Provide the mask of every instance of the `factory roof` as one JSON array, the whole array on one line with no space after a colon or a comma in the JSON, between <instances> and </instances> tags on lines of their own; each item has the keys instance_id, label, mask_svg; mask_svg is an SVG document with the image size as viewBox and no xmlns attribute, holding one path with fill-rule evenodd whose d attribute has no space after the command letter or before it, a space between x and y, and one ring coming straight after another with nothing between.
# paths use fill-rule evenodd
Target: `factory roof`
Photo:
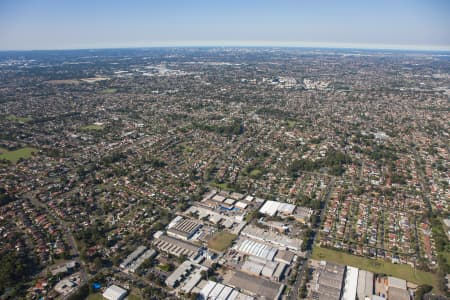
<instances>
[{"instance_id":1,"label":"factory roof","mask_svg":"<svg viewBox=\"0 0 450 300\"><path fill-rule=\"evenodd\" d=\"M254 241L253 240L245 239L239 244L238 244L236 249L240 252L251 255L263 258L267 260L273 260L273 259L277 252L277 249L273 247Z\"/></svg>"},{"instance_id":2,"label":"factory roof","mask_svg":"<svg viewBox=\"0 0 450 300\"><path fill-rule=\"evenodd\" d=\"M279 202L277 201L267 200L269 201L266 201L262 207L261 206L260 212L267 215L273 216L280 212L286 215L292 215L294 211L296 206L292 204Z\"/></svg>"},{"instance_id":3,"label":"factory roof","mask_svg":"<svg viewBox=\"0 0 450 300\"><path fill-rule=\"evenodd\" d=\"M367 271L363 270L359 270L358 279L357 293L358 299L365 299L365 297L370 297L373 293L373 285L374 276L372 272Z\"/></svg>"},{"instance_id":4,"label":"factory roof","mask_svg":"<svg viewBox=\"0 0 450 300\"><path fill-rule=\"evenodd\" d=\"M167 278L165 282L167 286L173 287L186 275L188 271L192 269L194 265L189 261L185 261L176 269L175 269L173 273L168 277Z\"/></svg>"},{"instance_id":5,"label":"factory roof","mask_svg":"<svg viewBox=\"0 0 450 300\"><path fill-rule=\"evenodd\" d=\"M388 286L389 288L394 287L407 290L406 289L406 280L405 280L398 278L390 276L388 278Z\"/></svg>"},{"instance_id":6,"label":"factory roof","mask_svg":"<svg viewBox=\"0 0 450 300\"><path fill-rule=\"evenodd\" d=\"M128 255L124 261L120 264L120 267L125 268L137 258L147 249L145 246L138 246L132 253Z\"/></svg>"},{"instance_id":7,"label":"factory roof","mask_svg":"<svg viewBox=\"0 0 450 300\"><path fill-rule=\"evenodd\" d=\"M388 295L389 299L402 300L408 300L410 299L410 295L408 291L405 289L398 288L394 287L390 287L388 291Z\"/></svg>"},{"instance_id":8,"label":"factory roof","mask_svg":"<svg viewBox=\"0 0 450 300\"><path fill-rule=\"evenodd\" d=\"M112 285L106 289L102 295L105 298L109 300L120 300L122 299L126 296L127 292L128 291L116 285Z\"/></svg>"},{"instance_id":9,"label":"factory roof","mask_svg":"<svg viewBox=\"0 0 450 300\"><path fill-rule=\"evenodd\" d=\"M265 296L265 299L278 299L280 295L284 288L284 285L267 280L262 278L249 275L237 270L229 281L230 285L234 286L250 293L258 296L258 300Z\"/></svg>"},{"instance_id":10,"label":"factory roof","mask_svg":"<svg viewBox=\"0 0 450 300\"><path fill-rule=\"evenodd\" d=\"M281 235L275 232L263 229L253 225L248 225L242 230L241 234L260 241L268 242L272 244L290 249L298 252L301 248L302 240L295 238L291 238L285 235Z\"/></svg>"},{"instance_id":11,"label":"factory roof","mask_svg":"<svg viewBox=\"0 0 450 300\"><path fill-rule=\"evenodd\" d=\"M358 268L347 266L347 270L346 272L344 288L343 293L342 300L352 300L356 299L357 290L358 276Z\"/></svg>"}]
</instances>

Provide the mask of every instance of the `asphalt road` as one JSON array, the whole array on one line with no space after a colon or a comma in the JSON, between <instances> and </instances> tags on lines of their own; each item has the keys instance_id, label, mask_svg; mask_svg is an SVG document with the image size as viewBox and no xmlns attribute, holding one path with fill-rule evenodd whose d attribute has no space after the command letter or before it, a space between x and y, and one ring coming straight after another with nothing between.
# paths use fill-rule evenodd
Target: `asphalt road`
<instances>
[{"instance_id":1,"label":"asphalt road","mask_svg":"<svg viewBox=\"0 0 450 300\"><path fill-rule=\"evenodd\" d=\"M312 252L311 250L308 250L305 256L306 259L299 268L295 282L292 288L292 291L288 299L295 300L299 299L298 292L302 282L306 278L305 274L308 269L308 261L311 256ZM332 190L333 192L335 182L334 178L331 178L327 194L325 197L324 206L321 211L320 218L321 223L324 219L325 214L328 202L331 196ZM314 228L314 237L312 243L313 246L316 241L317 235L318 237L318 232L317 232L320 227L320 225Z\"/></svg>"}]
</instances>

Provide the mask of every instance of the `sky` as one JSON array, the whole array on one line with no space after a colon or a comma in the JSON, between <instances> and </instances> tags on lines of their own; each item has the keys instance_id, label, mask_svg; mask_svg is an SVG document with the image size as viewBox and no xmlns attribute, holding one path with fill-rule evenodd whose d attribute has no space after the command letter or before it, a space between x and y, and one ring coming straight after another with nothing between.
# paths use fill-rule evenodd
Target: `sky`
<instances>
[{"instance_id":1,"label":"sky","mask_svg":"<svg viewBox=\"0 0 450 300\"><path fill-rule=\"evenodd\" d=\"M0 0L0 50L82 49L169 46L295 46L443 50L450 50L450 0L244 0L112 0Z\"/></svg>"}]
</instances>

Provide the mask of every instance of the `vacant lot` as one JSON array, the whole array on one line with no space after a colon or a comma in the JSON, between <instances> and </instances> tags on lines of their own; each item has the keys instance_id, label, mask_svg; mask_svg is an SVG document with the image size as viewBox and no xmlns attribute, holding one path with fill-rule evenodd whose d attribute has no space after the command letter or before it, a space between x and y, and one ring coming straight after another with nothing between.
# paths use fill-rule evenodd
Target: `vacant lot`
<instances>
[{"instance_id":1,"label":"vacant lot","mask_svg":"<svg viewBox=\"0 0 450 300\"><path fill-rule=\"evenodd\" d=\"M12 151L9 151L4 149L0 149L0 160L5 159L10 161L16 164L18 160L22 158L24 159L29 158L31 157L33 153L38 151L37 149L29 147L26 147Z\"/></svg>"},{"instance_id":2,"label":"vacant lot","mask_svg":"<svg viewBox=\"0 0 450 300\"><path fill-rule=\"evenodd\" d=\"M208 242L208 247L214 250L221 252L227 249L232 243L236 238L236 235L225 231L221 231L223 232L218 232L214 234L214 235Z\"/></svg>"},{"instance_id":3,"label":"vacant lot","mask_svg":"<svg viewBox=\"0 0 450 300\"><path fill-rule=\"evenodd\" d=\"M340 264L353 266L379 274L385 274L401 278L417 284L426 284L431 285L436 288L437 286L437 279L435 275L431 273L417 270L408 265L402 264L394 264L381 260L376 260L357 256L325 248L321 248L316 245L313 250L312 258L319 260L325 260Z\"/></svg>"}]
</instances>

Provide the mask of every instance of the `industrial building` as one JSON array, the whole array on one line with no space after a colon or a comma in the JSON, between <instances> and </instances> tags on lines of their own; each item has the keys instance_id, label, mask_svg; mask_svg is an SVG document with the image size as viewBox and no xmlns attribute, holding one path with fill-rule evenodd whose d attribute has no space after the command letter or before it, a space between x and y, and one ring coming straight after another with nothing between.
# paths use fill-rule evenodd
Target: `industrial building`
<instances>
[{"instance_id":1,"label":"industrial building","mask_svg":"<svg viewBox=\"0 0 450 300\"><path fill-rule=\"evenodd\" d=\"M409 300L411 299L410 294L407 289L402 289L394 287L390 287L388 290L388 299L391 300Z\"/></svg>"},{"instance_id":2,"label":"industrial building","mask_svg":"<svg viewBox=\"0 0 450 300\"><path fill-rule=\"evenodd\" d=\"M410 296L408 291L407 290L407 284L406 280L390 276L389 275L387 282L388 288L387 292L388 298L390 300L406 300L410 299Z\"/></svg>"},{"instance_id":3,"label":"industrial building","mask_svg":"<svg viewBox=\"0 0 450 300\"><path fill-rule=\"evenodd\" d=\"M346 268L344 284L342 300L355 300L357 295L358 273L358 268L356 268L351 266L347 266Z\"/></svg>"},{"instance_id":4,"label":"industrial building","mask_svg":"<svg viewBox=\"0 0 450 300\"><path fill-rule=\"evenodd\" d=\"M125 272L127 272L134 273L140 266L145 260L154 258L157 254L157 252L153 249L148 249L141 255L137 258L133 262L129 264L129 266L125 268Z\"/></svg>"},{"instance_id":5,"label":"industrial building","mask_svg":"<svg viewBox=\"0 0 450 300\"><path fill-rule=\"evenodd\" d=\"M176 217L177 222L172 221L170 227L167 231L167 235L177 238L181 239L186 240L190 239L199 229L202 225L190 219Z\"/></svg>"},{"instance_id":6,"label":"industrial building","mask_svg":"<svg viewBox=\"0 0 450 300\"><path fill-rule=\"evenodd\" d=\"M165 281L166 285L173 288L182 282L185 282L182 289L185 292L190 292L195 285L201 280L201 271L206 271L209 269L203 266L198 265L189 261L185 261L180 265L179 265Z\"/></svg>"},{"instance_id":7,"label":"industrial building","mask_svg":"<svg viewBox=\"0 0 450 300\"><path fill-rule=\"evenodd\" d=\"M277 253L278 249L255 241L247 239L245 239L238 243L235 247L235 249L240 252L246 254L254 256L259 257L265 260L272 261Z\"/></svg>"},{"instance_id":8,"label":"industrial building","mask_svg":"<svg viewBox=\"0 0 450 300\"><path fill-rule=\"evenodd\" d=\"M390 276L388 278L388 288L394 287L397 288L406 290L407 286L406 280Z\"/></svg>"},{"instance_id":9,"label":"industrial building","mask_svg":"<svg viewBox=\"0 0 450 300\"><path fill-rule=\"evenodd\" d=\"M312 288L312 295L314 299L323 300L341 300L341 293L344 281L345 267L340 265L335 264L323 261L321 261L319 267L315 270L311 284Z\"/></svg>"},{"instance_id":10,"label":"industrial building","mask_svg":"<svg viewBox=\"0 0 450 300\"><path fill-rule=\"evenodd\" d=\"M374 274L371 272L363 270L359 270L358 278L357 295L358 299L365 299L366 297L370 297L373 295L374 283Z\"/></svg>"},{"instance_id":11,"label":"industrial building","mask_svg":"<svg viewBox=\"0 0 450 300\"><path fill-rule=\"evenodd\" d=\"M181 240L165 235L161 233L155 236L154 244L160 251L171 254L178 257L183 256L183 255L191 259L195 259L200 253L201 248L191 243Z\"/></svg>"},{"instance_id":12,"label":"industrial building","mask_svg":"<svg viewBox=\"0 0 450 300\"><path fill-rule=\"evenodd\" d=\"M279 299L285 287L283 284L273 282L269 280L260 277L256 277L245 273L240 271L236 271L228 282L228 284L245 292L258 297L258 299Z\"/></svg>"},{"instance_id":13,"label":"industrial building","mask_svg":"<svg viewBox=\"0 0 450 300\"><path fill-rule=\"evenodd\" d=\"M264 204L260 209L259 212L266 215L273 216L279 214L287 216L289 215L293 215L296 206L292 204L279 202L277 201L267 200Z\"/></svg>"},{"instance_id":14,"label":"industrial building","mask_svg":"<svg viewBox=\"0 0 450 300\"><path fill-rule=\"evenodd\" d=\"M289 265L295 260L296 260L296 256L293 252L285 250L279 250L276 255L274 259L276 261Z\"/></svg>"},{"instance_id":15,"label":"industrial building","mask_svg":"<svg viewBox=\"0 0 450 300\"><path fill-rule=\"evenodd\" d=\"M248 274L256 276L262 276L276 281L280 281L287 267L287 265L283 263L279 263L274 261L265 261L253 258L254 257L249 257L244 263L241 267L241 271Z\"/></svg>"},{"instance_id":16,"label":"industrial building","mask_svg":"<svg viewBox=\"0 0 450 300\"><path fill-rule=\"evenodd\" d=\"M124 289L116 285L112 285L106 289L102 295L105 298L109 300L121 300L125 298L127 294L127 290Z\"/></svg>"},{"instance_id":17,"label":"industrial building","mask_svg":"<svg viewBox=\"0 0 450 300\"><path fill-rule=\"evenodd\" d=\"M147 248L148 247L142 246L138 246L132 253L128 255L124 261L120 264L120 268L124 269L126 268L143 253Z\"/></svg>"},{"instance_id":18,"label":"industrial building","mask_svg":"<svg viewBox=\"0 0 450 300\"><path fill-rule=\"evenodd\" d=\"M250 296L246 295L231 287L223 284L212 281L208 281L203 287L199 293L199 299L203 300L210 299L233 300L253 300L254 298Z\"/></svg>"},{"instance_id":19,"label":"industrial building","mask_svg":"<svg viewBox=\"0 0 450 300\"><path fill-rule=\"evenodd\" d=\"M242 230L241 234L250 238L264 242L270 243L279 247L286 248L293 251L300 251L301 249L302 239L291 238L287 236L278 233L263 229L253 225L248 225Z\"/></svg>"},{"instance_id":20,"label":"industrial building","mask_svg":"<svg viewBox=\"0 0 450 300\"><path fill-rule=\"evenodd\" d=\"M309 222L311 217L313 213L313 211L311 208L303 207L297 207L294 212L293 215L296 221L303 223L305 223L304 224Z\"/></svg>"}]
</instances>

